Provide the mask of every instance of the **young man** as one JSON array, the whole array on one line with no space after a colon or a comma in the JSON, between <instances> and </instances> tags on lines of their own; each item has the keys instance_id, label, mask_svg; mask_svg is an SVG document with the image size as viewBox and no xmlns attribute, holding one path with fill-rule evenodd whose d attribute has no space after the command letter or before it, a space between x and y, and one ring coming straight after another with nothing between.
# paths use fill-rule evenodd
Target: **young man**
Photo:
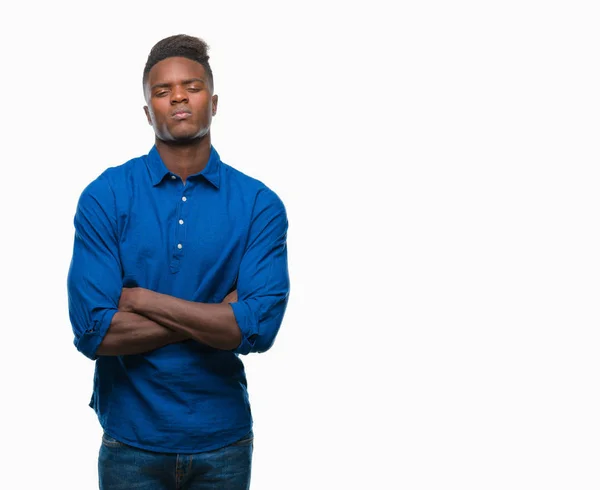
<instances>
[{"instance_id":1,"label":"young man","mask_svg":"<svg viewBox=\"0 0 600 490\"><path fill-rule=\"evenodd\" d=\"M218 109L206 42L194 37L179 35L160 40L150 51L143 75L146 116L155 133L155 144L148 154L108 169L83 190L76 209L74 250L68 277L69 310L77 349L96 362L93 395L90 403L104 431L99 457L100 488L197 489L249 489L253 442L252 421L241 354L269 350L280 327L287 304L289 289L286 246L287 218L283 203L269 187L223 163L211 143L210 124Z\"/></svg>"}]
</instances>

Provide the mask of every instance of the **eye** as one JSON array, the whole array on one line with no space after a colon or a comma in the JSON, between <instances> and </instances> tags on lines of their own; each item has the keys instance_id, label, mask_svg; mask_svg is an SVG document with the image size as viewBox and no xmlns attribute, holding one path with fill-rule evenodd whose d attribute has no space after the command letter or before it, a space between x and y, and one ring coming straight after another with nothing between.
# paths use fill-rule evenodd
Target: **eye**
<instances>
[{"instance_id":1,"label":"eye","mask_svg":"<svg viewBox=\"0 0 600 490\"><path fill-rule=\"evenodd\" d=\"M163 97L167 95L169 93L166 91L159 91L161 92L156 92L155 95L157 97Z\"/></svg>"},{"instance_id":2,"label":"eye","mask_svg":"<svg viewBox=\"0 0 600 490\"><path fill-rule=\"evenodd\" d=\"M189 86L188 91L193 92L198 92L202 89L199 87L190 87Z\"/></svg>"}]
</instances>

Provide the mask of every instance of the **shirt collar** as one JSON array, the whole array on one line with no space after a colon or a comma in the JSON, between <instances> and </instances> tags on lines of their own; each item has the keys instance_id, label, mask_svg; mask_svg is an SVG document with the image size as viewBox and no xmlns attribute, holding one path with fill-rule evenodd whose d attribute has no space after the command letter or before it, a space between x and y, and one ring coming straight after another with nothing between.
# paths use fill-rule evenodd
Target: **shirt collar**
<instances>
[{"instance_id":1,"label":"shirt collar","mask_svg":"<svg viewBox=\"0 0 600 490\"><path fill-rule=\"evenodd\" d=\"M154 145L148 154L147 159L147 164L151 177L152 186L156 186L161 183L164 178L171 173L165 165L155 145ZM202 171L189 177L201 175L217 189L220 187L220 171L221 163L220 156L211 144L211 150L208 162Z\"/></svg>"}]
</instances>

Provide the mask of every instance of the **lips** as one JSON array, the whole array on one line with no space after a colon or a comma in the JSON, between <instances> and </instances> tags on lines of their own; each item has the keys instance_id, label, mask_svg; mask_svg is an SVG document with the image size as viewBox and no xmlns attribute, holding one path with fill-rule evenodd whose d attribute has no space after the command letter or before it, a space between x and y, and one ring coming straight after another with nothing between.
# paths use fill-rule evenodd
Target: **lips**
<instances>
[{"instance_id":1,"label":"lips","mask_svg":"<svg viewBox=\"0 0 600 490\"><path fill-rule=\"evenodd\" d=\"M189 118L193 115L190 111L183 110L179 110L171 114L174 119L181 120Z\"/></svg>"}]
</instances>

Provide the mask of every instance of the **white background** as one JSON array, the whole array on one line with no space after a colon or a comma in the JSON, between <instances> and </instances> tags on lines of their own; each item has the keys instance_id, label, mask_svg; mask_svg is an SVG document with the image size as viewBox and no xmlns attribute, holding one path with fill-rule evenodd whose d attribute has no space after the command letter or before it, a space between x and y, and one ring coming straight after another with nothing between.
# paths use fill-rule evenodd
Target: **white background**
<instances>
[{"instance_id":1,"label":"white background","mask_svg":"<svg viewBox=\"0 0 600 490\"><path fill-rule=\"evenodd\" d=\"M256 432L252 488L256 490L335 489L599 489L600 481L599 231L600 29L595 1L518 1L308 2L177 2L105 3L25 2L5 7L0 17L2 106L1 252L2 310L0 353L1 488L97 488L97 457L101 431L89 403L94 365L75 350L67 312L66 277L72 249L74 208L82 188L106 168L148 152L154 136L144 117L141 74L150 48L161 38L181 32L202 37L208 42L220 107L212 127L213 142L225 162L264 181L280 195L288 209L291 297L284 324L271 352L245 357Z\"/></svg>"}]
</instances>

